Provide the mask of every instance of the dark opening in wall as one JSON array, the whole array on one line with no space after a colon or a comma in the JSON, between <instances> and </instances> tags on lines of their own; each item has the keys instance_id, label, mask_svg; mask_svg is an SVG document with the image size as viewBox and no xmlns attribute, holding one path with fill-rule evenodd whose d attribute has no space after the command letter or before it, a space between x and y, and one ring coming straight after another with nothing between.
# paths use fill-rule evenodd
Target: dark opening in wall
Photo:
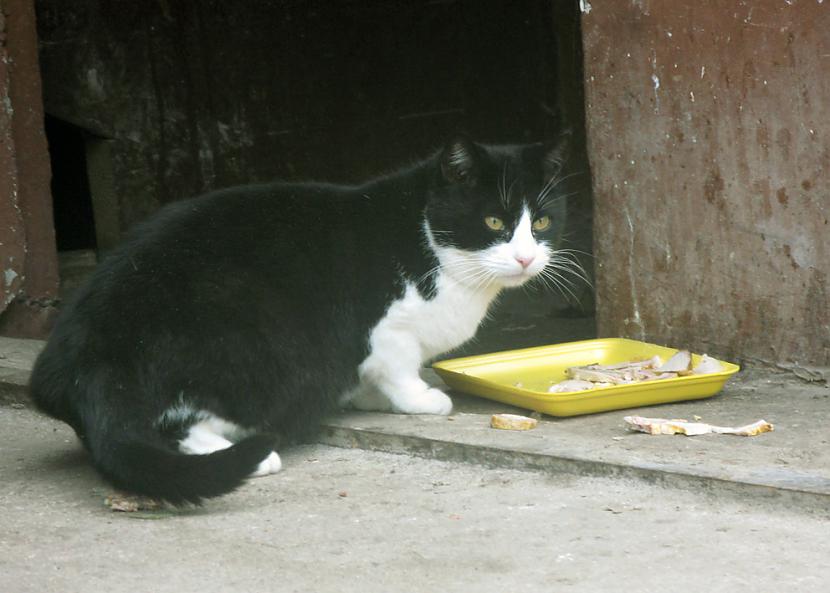
<instances>
[{"instance_id":1,"label":"dark opening in wall","mask_svg":"<svg viewBox=\"0 0 830 593\"><path fill-rule=\"evenodd\" d=\"M81 128L46 114L45 127L49 148L52 173L51 188L53 199L53 211L58 251L96 249L96 238L93 208L88 176L86 153L87 133Z\"/></svg>"},{"instance_id":2,"label":"dark opening in wall","mask_svg":"<svg viewBox=\"0 0 830 593\"><path fill-rule=\"evenodd\" d=\"M585 189L569 198L567 242L591 277L591 198L587 158L584 153L581 36L578 2L557 0L363 0L283 2L223 2L219 0L109 3L96 0L37 0L40 55L46 109L93 132L75 155L87 160L87 213L92 207L87 243L96 232L99 253L117 245L124 233L169 202L227 186L272 180L358 183L432 153L459 130L480 142L515 143L551 140L560 130L550 111L561 111L561 121L573 130L574 161L569 165ZM562 288L506 292L470 349L490 350L593 337L593 289L574 277Z\"/></svg>"}]
</instances>

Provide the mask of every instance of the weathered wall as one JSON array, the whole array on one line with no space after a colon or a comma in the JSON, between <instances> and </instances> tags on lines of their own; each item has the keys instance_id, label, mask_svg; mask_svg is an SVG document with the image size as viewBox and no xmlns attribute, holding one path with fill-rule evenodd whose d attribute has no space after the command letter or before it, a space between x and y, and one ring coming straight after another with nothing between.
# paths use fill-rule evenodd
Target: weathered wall
<instances>
[{"instance_id":1,"label":"weathered wall","mask_svg":"<svg viewBox=\"0 0 830 593\"><path fill-rule=\"evenodd\" d=\"M0 313L15 299L21 290L24 271L25 249L25 239L22 217L17 201L17 167L12 124L14 113L10 97L10 63L6 32L5 3L0 8L0 220L3 228L0 240L0 285L3 289L0 293Z\"/></svg>"},{"instance_id":2,"label":"weathered wall","mask_svg":"<svg viewBox=\"0 0 830 593\"><path fill-rule=\"evenodd\" d=\"M119 0L37 0L46 112L91 132L85 148L98 248L107 248L118 242L120 233L168 202L222 186L276 178L351 181L364 179L433 151L460 128L481 141L502 142L534 141L549 137L553 123L547 108L563 104L567 120L580 132L583 125L579 17L575 4L545 0L458 0L453 2L368 0L323 1ZM587 337L594 335L592 290L575 282L571 303L548 291L508 294L472 349L484 350ZM572 199L570 247L590 252L590 195ZM583 149L576 167L587 174ZM584 135L577 133L578 149L584 148ZM559 321L563 309L574 319Z\"/></svg>"},{"instance_id":3,"label":"weathered wall","mask_svg":"<svg viewBox=\"0 0 830 593\"><path fill-rule=\"evenodd\" d=\"M116 172L111 192L119 202L96 213L96 223L116 210L121 231L168 202L218 187L259 180L317 178L347 181L360 180L430 151L460 127L485 140L540 139L546 126L542 103L556 104L556 56L546 0L430 2L389 2L385 0L228 2L219 0L159 1L37 0L47 112L96 134ZM91 168L105 170L92 155ZM109 224L104 220L98 232L106 232Z\"/></svg>"},{"instance_id":4,"label":"weathered wall","mask_svg":"<svg viewBox=\"0 0 830 593\"><path fill-rule=\"evenodd\" d=\"M830 27L830 1L641 0L628 2L593 0L582 4L589 150L594 181L598 316L600 335L621 335L684 346L732 358L804 365L830 365Z\"/></svg>"},{"instance_id":5,"label":"weathered wall","mask_svg":"<svg viewBox=\"0 0 830 593\"><path fill-rule=\"evenodd\" d=\"M43 336L55 313L53 302L57 295L57 260L52 222L49 186L50 172L44 129L33 0L0 0L0 315L0 335Z\"/></svg>"}]
</instances>

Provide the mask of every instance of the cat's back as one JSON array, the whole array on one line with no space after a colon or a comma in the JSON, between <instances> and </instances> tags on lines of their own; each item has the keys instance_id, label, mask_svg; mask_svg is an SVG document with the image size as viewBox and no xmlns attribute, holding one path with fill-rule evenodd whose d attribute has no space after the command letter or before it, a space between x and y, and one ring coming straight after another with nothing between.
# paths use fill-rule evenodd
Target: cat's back
<instances>
[{"instance_id":1,"label":"cat's back","mask_svg":"<svg viewBox=\"0 0 830 593\"><path fill-rule=\"evenodd\" d=\"M381 182L357 187L322 183L275 183L230 187L169 204L146 221L136 226L96 269L91 278L63 308L54 331L57 336L105 336L103 348L110 348L114 339L133 343L147 336L176 333L200 334L233 318L240 323L256 323L264 317L284 316L283 324L299 318L326 324L325 313L344 303L358 302L368 318L381 310L397 278L397 261L421 257L418 217L421 205L408 202ZM382 287L364 296L366 285Z\"/></svg>"},{"instance_id":2,"label":"cat's back","mask_svg":"<svg viewBox=\"0 0 830 593\"><path fill-rule=\"evenodd\" d=\"M161 242L184 245L187 240L230 237L237 239L242 235L257 237L256 233L279 227L283 229L300 226L310 218L314 219L330 213L339 215L326 218L327 225L337 225L344 217L363 214L366 205L359 194L358 187L313 182L303 183L273 182L275 183L238 186L218 190L196 197L168 204L147 221L138 225L129 235L125 243L126 250Z\"/></svg>"},{"instance_id":3,"label":"cat's back","mask_svg":"<svg viewBox=\"0 0 830 593\"><path fill-rule=\"evenodd\" d=\"M187 323L211 325L231 314L238 318L267 301L272 309L289 307L287 302L323 306L323 299L350 298L342 291L361 290L361 274L392 275L391 252L376 248L379 241L390 241L403 235L380 221L390 219L385 207L391 201L381 188L320 183L289 183L279 182L228 188L169 204L148 220L136 226L114 250L103 259L90 280L64 308L58 320L56 332L123 333L131 339L164 327L181 329ZM397 224L407 226L398 216ZM414 231L418 224L408 224Z\"/></svg>"},{"instance_id":4,"label":"cat's back","mask_svg":"<svg viewBox=\"0 0 830 593\"><path fill-rule=\"evenodd\" d=\"M221 267L231 261L245 269L245 262L255 263L266 254L277 255L296 245L303 234L308 238L323 225L327 231L336 231L340 228L353 228L353 221L366 218L368 214L365 202L354 187L320 183L276 183L232 187L168 204L146 221L140 223L127 235L122 243L107 256L99 267L104 277L115 274L144 275L148 281L170 268L185 273L188 264L200 264Z\"/></svg>"}]
</instances>

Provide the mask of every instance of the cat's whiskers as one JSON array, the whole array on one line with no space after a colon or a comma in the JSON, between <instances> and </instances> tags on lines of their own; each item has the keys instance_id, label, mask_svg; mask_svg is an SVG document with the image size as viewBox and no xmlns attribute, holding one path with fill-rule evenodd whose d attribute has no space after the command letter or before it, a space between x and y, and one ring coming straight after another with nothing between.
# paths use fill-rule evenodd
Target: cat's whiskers
<instances>
[{"instance_id":1,"label":"cat's whiskers","mask_svg":"<svg viewBox=\"0 0 830 593\"><path fill-rule=\"evenodd\" d=\"M468 286L474 291L484 290L490 287L497 276L491 265L488 265L488 258L479 256L477 253L472 259L458 260L452 262L453 266L447 269L458 273L452 274L456 280Z\"/></svg>"},{"instance_id":2,"label":"cat's whiskers","mask_svg":"<svg viewBox=\"0 0 830 593\"><path fill-rule=\"evenodd\" d=\"M424 282L431 276L436 276L443 271L455 280L461 283L469 284L471 274L482 272L476 264L476 263L465 260L451 260L446 262L439 262L418 278L415 285L420 285Z\"/></svg>"},{"instance_id":3,"label":"cat's whiskers","mask_svg":"<svg viewBox=\"0 0 830 593\"><path fill-rule=\"evenodd\" d=\"M474 292L488 287L492 282L495 277L495 273L491 270L484 266L473 264L471 263L469 268L463 270L464 275L457 279L471 288Z\"/></svg>"},{"instance_id":4,"label":"cat's whiskers","mask_svg":"<svg viewBox=\"0 0 830 593\"><path fill-rule=\"evenodd\" d=\"M551 258L552 263L560 264L572 268L578 272L583 273L584 269L575 257L573 256L553 255Z\"/></svg>"},{"instance_id":5,"label":"cat's whiskers","mask_svg":"<svg viewBox=\"0 0 830 593\"><path fill-rule=\"evenodd\" d=\"M553 274L564 284L571 288L575 288L575 284L572 278L571 278L565 274L573 272L566 268L560 267L553 265L548 268L547 271Z\"/></svg>"},{"instance_id":6,"label":"cat's whiskers","mask_svg":"<svg viewBox=\"0 0 830 593\"><path fill-rule=\"evenodd\" d=\"M577 304L579 300L570 287L564 282L565 278L560 274L548 268L542 269L537 277L549 288L558 288L561 294L569 301L571 296Z\"/></svg>"},{"instance_id":7,"label":"cat's whiskers","mask_svg":"<svg viewBox=\"0 0 830 593\"><path fill-rule=\"evenodd\" d=\"M555 182L556 177L555 175L550 177L543 187L541 189L537 197L537 203L542 203L545 198L551 190L554 182Z\"/></svg>"},{"instance_id":8,"label":"cat's whiskers","mask_svg":"<svg viewBox=\"0 0 830 593\"><path fill-rule=\"evenodd\" d=\"M561 200L566 199L575 195L579 194L581 192L575 191L566 194L558 195L549 195L543 200L539 199L539 206L541 210Z\"/></svg>"},{"instance_id":9,"label":"cat's whiskers","mask_svg":"<svg viewBox=\"0 0 830 593\"><path fill-rule=\"evenodd\" d=\"M555 251L555 253L570 254L577 253L589 257L593 257L592 253L576 249L567 248L563 249L559 249Z\"/></svg>"},{"instance_id":10,"label":"cat's whiskers","mask_svg":"<svg viewBox=\"0 0 830 593\"><path fill-rule=\"evenodd\" d=\"M575 253L585 253L571 249L561 249L552 252L548 261L543 269L539 272L538 277L542 283L550 288L556 288L568 301L571 296L578 305L580 300L575 293L574 277L586 283L590 287L594 288L586 271L576 257Z\"/></svg>"},{"instance_id":11,"label":"cat's whiskers","mask_svg":"<svg viewBox=\"0 0 830 593\"><path fill-rule=\"evenodd\" d=\"M547 200L551 192L564 181L573 177L584 173L584 171L577 171L570 174L560 177L557 175L552 176L542 189L537 198L537 203L539 203L542 208L560 199L573 195L578 192L569 193L564 196L557 197L553 200Z\"/></svg>"},{"instance_id":12,"label":"cat's whiskers","mask_svg":"<svg viewBox=\"0 0 830 593\"><path fill-rule=\"evenodd\" d=\"M516 183L518 182L518 178L514 178L512 182L510 184L507 190L507 203L505 207L507 209L509 208L510 198Z\"/></svg>"},{"instance_id":13,"label":"cat's whiskers","mask_svg":"<svg viewBox=\"0 0 830 593\"><path fill-rule=\"evenodd\" d=\"M453 259L440 264L440 267L446 270L469 269L475 268L476 264L468 259Z\"/></svg>"},{"instance_id":14,"label":"cat's whiskers","mask_svg":"<svg viewBox=\"0 0 830 593\"><path fill-rule=\"evenodd\" d=\"M576 289L575 283L575 279L578 279L591 287L591 283L582 275L571 268L553 265L544 271L551 275L553 275L562 282L571 288Z\"/></svg>"},{"instance_id":15,"label":"cat's whiskers","mask_svg":"<svg viewBox=\"0 0 830 593\"><path fill-rule=\"evenodd\" d=\"M491 287L497 277L496 272L490 269L485 267L483 268L484 274L481 282L480 283L480 288L485 289Z\"/></svg>"},{"instance_id":16,"label":"cat's whiskers","mask_svg":"<svg viewBox=\"0 0 830 593\"><path fill-rule=\"evenodd\" d=\"M488 270L480 279L476 284L474 288L476 291L489 289L493 285L496 278L496 274Z\"/></svg>"},{"instance_id":17,"label":"cat's whiskers","mask_svg":"<svg viewBox=\"0 0 830 593\"><path fill-rule=\"evenodd\" d=\"M418 286L422 285L429 278L437 273L442 267L441 263L438 263L423 274L416 280L415 284Z\"/></svg>"},{"instance_id":18,"label":"cat's whiskers","mask_svg":"<svg viewBox=\"0 0 830 593\"><path fill-rule=\"evenodd\" d=\"M589 287L594 288L585 269L572 253L573 250L557 250L552 255L548 265L561 270L566 270L573 274L586 283Z\"/></svg>"},{"instance_id":19,"label":"cat's whiskers","mask_svg":"<svg viewBox=\"0 0 830 593\"><path fill-rule=\"evenodd\" d=\"M584 174L585 173L584 169L579 171L576 171L564 176L558 177L560 176L556 175L552 178L555 180L553 184L550 189L555 189L558 185L567 180L576 176Z\"/></svg>"},{"instance_id":20,"label":"cat's whiskers","mask_svg":"<svg viewBox=\"0 0 830 593\"><path fill-rule=\"evenodd\" d=\"M498 189L499 189L499 197L502 204L505 209L507 209L509 205L509 202L507 186L507 162L505 162L503 168L501 177Z\"/></svg>"}]
</instances>

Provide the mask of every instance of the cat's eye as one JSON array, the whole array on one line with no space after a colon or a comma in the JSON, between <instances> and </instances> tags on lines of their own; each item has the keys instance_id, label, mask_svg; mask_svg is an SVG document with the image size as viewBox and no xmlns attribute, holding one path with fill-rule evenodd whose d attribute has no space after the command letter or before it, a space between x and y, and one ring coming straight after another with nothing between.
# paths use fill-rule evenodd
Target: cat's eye
<instances>
[{"instance_id":1,"label":"cat's eye","mask_svg":"<svg viewBox=\"0 0 830 593\"><path fill-rule=\"evenodd\" d=\"M492 216L487 216L484 220L486 225L493 231L500 231L504 229L504 222L500 218Z\"/></svg>"},{"instance_id":2,"label":"cat's eye","mask_svg":"<svg viewBox=\"0 0 830 593\"><path fill-rule=\"evenodd\" d=\"M535 231L543 231L548 229L551 225L551 221L549 216L543 216L534 220L532 224L532 229Z\"/></svg>"}]
</instances>

